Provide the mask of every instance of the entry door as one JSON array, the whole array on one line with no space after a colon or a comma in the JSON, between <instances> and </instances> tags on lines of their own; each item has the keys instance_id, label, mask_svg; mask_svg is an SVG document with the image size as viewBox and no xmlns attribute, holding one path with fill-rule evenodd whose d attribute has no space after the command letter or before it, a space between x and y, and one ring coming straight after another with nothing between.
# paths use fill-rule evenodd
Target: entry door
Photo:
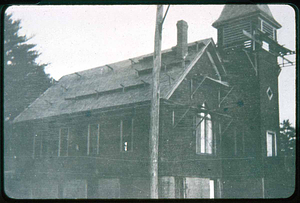
<instances>
[{"instance_id":1,"label":"entry door","mask_svg":"<svg viewBox=\"0 0 300 203\"><path fill-rule=\"evenodd\" d=\"M187 177L184 181L184 198L206 198L204 199L214 198L214 181L207 178L191 178Z\"/></svg>"}]
</instances>

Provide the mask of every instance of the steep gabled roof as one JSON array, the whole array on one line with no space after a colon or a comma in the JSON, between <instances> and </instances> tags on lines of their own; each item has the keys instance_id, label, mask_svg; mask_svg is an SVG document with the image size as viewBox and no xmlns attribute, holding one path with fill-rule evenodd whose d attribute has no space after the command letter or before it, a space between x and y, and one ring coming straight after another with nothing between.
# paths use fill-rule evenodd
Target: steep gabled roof
<instances>
[{"instance_id":1,"label":"steep gabled roof","mask_svg":"<svg viewBox=\"0 0 300 203\"><path fill-rule=\"evenodd\" d=\"M277 28L280 28L281 26L274 18L268 6L269 5L261 4L247 4L243 5L239 4L229 4L225 5L219 17L212 25L214 27L218 27L223 24L228 22L229 21L236 19L244 18L245 17L250 16L253 14L259 14L270 20Z\"/></svg>"},{"instance_id":2,"label":"steep gabled roof","mask_svg":"<svg viewBox=\"0 0 300 203\"><path fill-rule=\"evenodd\" d=\"M67 75L63 77L54 85L47 90L26 109L20 115L15 118L14 122L38 119L93 110L137 103L146 101L150 101L151 97L152 72L153 64L153 54L149 54L127 60ZM171 48L162 52L162 68L160 76L160 84L161 98L167 99L174 91L184 75L191 69L193 65L201 56L209 46L215 46L211 38L210 38L188 44L189 50L186 59L186 65L182 68L182 62L176 58L176 53Z\"/></svg>"}]
</instances>

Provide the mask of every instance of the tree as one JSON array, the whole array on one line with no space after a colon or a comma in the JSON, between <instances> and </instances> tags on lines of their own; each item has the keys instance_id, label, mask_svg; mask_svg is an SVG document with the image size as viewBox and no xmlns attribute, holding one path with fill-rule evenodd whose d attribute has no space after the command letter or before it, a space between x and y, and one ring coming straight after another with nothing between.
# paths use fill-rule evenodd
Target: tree
<instances>
[{"instance_id":1,"label":"tree","mask_svg":"<svg viewBox=\"0 0 300 203\"><path fill-rule=\"evenodd\" d=\"M281 123L280 134L280 146L279 144L281 154L285 156L295 156L296 148L296 137L295 128L291 126L291 124L289 120L285 120Z\"/></svg>"},{"instance_id":2,"label":"tree","mask_svg":"<svg viewBox=\"0 0 300 203\"><path fill-rule=\"evenodd\" d=\"M17 116L47 89L51 84L51 78L43 71L48 64L38 64L36 60L40 54L34 50L35 45L28 42L31 39L24 36L20 36L17 32L21 29L20 20L13 20L11 14L9 15L5 14L4 19L4 48L3 52L4 66L4 79L3 83L4 87L4 127L4 155L5 157L4 162L5 170L8 171L14 169L14 162L12 148L14 146L14 142L12 134L11 121Z\"/></svg>"},{"instance_id":3,"label":"tree","mask_svg":"<svg viewBox=\"0 0 300 203\"><path fill-rule=\"evenodd\" d=\"M5 14L4 21L4 115L5 121L11 121L27 107L48 88L51 86L51 80L44 70L47 64L38 64L36 60L40 54L34 50L35 44L27 43L30 39L25 36L21 36L17 33L21 28L20 24L21 20L12 20L12 14Z\"/></svg>"}]
</instances>

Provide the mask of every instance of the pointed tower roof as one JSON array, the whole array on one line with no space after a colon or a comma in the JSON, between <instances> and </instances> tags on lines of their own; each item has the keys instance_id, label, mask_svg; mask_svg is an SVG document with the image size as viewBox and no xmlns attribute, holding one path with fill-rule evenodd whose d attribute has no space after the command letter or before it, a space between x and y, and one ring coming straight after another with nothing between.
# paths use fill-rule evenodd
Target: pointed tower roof
<instances>
[{"instance_id":1,"label":"pointed tower roof","mask_svg":"<svg viewBox=\"0 0 300 203\"><path fill-rule=\"evenodd\" d=\"M258 4L252 5L254 4L247 5L233 4L229 4L224 7L220 16L212 25L212 26L216 28L225 23L233 20L251 16L254 15L259 15L269 20L276 28L280 28L281 26L274 18L267 4Z\"/></svg>"}]
</instances>

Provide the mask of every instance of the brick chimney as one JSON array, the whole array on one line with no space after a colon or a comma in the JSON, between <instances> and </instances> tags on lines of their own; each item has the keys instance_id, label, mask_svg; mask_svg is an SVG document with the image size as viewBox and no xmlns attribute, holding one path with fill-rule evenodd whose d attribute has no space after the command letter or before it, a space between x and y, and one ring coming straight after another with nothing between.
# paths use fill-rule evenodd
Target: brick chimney
<instances>
[{"instance_id":1,"label":"brick chimney","mask_svg":"<svg viewBox=\"0 0 300 203\"><path fill-rule=\"evenodd\" d=\"M188 23L183 20L181 20L177 22L177 39L176 54L177 58L182 59L184 59L188 52L188 44L187 46L188 38L188 32L187 34L188 27Z\"/></svg>"}]
</instances>

